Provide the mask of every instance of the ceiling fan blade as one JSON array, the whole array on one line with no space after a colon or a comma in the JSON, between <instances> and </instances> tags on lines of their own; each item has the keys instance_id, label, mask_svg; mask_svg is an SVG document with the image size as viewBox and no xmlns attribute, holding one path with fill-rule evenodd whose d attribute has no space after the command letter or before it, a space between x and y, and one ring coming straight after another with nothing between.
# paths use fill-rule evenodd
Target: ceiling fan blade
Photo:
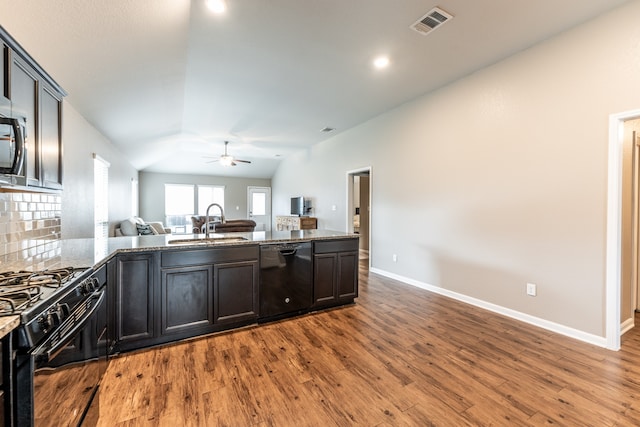
<instances>
[{"instance_id":1,"label":"ceiling fan blade","mask_svg":"<svg viewBox=\"0 0 640 427\"><path fill-rule=\"evenodd\" d=\"M234 159L235 162L247 163L251 163L251 161L238 159Z\"/></svg>"}]
</instances>

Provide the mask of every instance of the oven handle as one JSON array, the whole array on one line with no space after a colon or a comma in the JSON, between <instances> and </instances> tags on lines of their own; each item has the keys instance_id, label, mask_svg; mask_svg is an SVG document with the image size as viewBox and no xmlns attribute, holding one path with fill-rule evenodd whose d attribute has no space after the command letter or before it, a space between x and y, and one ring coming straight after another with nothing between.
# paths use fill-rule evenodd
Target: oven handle
<instances>
[{"instance_id":1,"label":"oven handle","mask_svg":"<svg viewBox=\"0 0 640 427\"><path fill-rule=\"evenodd\" d=\"M53 359L61 351L67 346L69 339L74 337L79 331L86 327L86 326L92 317L97 311L105 299L105 289L97 291L92 294L89 300L98 300L90 309L90 310L84 313L80 321L75 324L64 336L60 338L56 344L50 348L46 348L48 344L55 336L48 340L47 340L32 353L36 361L47 363ZM68 319L73 321L73 315ZM64 326L64 321L63 323L60 327Z\"/></svg>"}]
</instances>

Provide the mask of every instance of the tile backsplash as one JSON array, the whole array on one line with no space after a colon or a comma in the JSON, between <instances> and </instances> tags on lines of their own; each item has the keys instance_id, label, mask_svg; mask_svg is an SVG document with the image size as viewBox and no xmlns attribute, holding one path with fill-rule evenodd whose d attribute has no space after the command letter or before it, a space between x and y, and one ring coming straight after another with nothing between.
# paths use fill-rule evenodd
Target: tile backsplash
<instances>
[{"instance_id":1,"label":"tile backsplash","mask_svg":"<svg viewBox=\"0 0 640 427\"><path fill-rule=\"evenodd\" d=\"M0 272L2 264L18 261L28 261L35 265L42 264L41 268L46 268L47 261L60 254L61 220L61 194L18 192L0 192Z\"/></svg>"}]
</instances>

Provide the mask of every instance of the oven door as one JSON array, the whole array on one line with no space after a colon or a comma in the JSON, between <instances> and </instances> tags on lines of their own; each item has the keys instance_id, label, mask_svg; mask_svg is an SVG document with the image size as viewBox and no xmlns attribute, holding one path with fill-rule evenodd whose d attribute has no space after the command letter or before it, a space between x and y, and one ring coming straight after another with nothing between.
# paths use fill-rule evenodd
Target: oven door
<instances>
[{"instance_id":1,"label":"oven door","mask_svg":"<svg viewBox=\"0 0 640 427\"><path fill-rule=\"evenodd\" d=\"M81 424L95 394L100 380L106 368L107 359L106 348L103 344L106 331L106 299L103 287L82 304L85 310L78 317L73 315L60 325L58 329L38 347L31 352L32 388L31 411L25 411L26 407L19 410L18 416L32 414L32 419L28 422L24 419L19 421L19 425L52 426L77 426Z\"/></svg>"}]
</instances>

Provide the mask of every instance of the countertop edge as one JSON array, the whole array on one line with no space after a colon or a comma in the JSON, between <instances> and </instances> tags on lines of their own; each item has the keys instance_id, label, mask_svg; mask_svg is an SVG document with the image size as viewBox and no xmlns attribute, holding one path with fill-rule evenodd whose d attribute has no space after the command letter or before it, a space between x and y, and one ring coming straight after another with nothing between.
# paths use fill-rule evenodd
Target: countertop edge
<instances>
[{"instance_id":1,"label":"countertop edge","mask_svg":"<svg viewBox=\"0 0 640 427\"><path fill-rule=\"evenodd\" d=\"M20 325L20 316L16 315L9 316L4 316L0 317L0 340L6 336L10 333Z\"/></svg>"}]
</instances>

